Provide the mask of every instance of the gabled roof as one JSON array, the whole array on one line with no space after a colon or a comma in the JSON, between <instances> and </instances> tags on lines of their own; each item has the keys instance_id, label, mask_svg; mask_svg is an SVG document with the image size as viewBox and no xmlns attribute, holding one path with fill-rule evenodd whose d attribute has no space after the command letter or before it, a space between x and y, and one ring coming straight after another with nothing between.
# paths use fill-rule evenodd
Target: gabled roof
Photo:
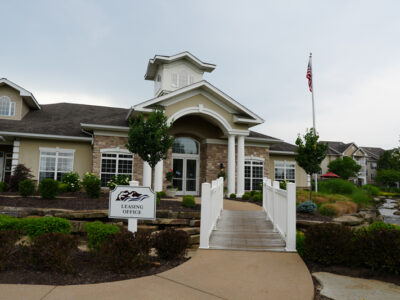
<instances>
[{"instance_id":1,"label":"gabled roof","mask_svg":"<svg viewBox=\"0 0 400 300\"><path fill-rule=\"evenodd\" d=\"M289 143L283 142L281 142L270 146L270 153L272 154L276 153L289 154L295 154L296 150L297 150L297 146Z\"/></svg>"},{"instance_id":2,"label":"gabled roof","mask_svg":"<svg viewBox=\"0 0 400 300\"><path fill-rule=\"evenodd\" d=\"M363 146L359 148L361 148L365 151L367 155L372 157L376 159L379 159L382 154L383 154L385 150L381 148L377 147L365 147Z\"/></svg>"},{"instance_id":3,"label":"gabled roof","mask_svg":"<svg viewBox=\"0 0 400 300\"><path fill-rule=\"evenodd\" d=\"M20 95L26 102L30 108L35 109L41 109L40 105L39 104L35 98L32 93L23 88L9 80L5 78L0 78L0 86L6 85L16 90L20 93Z\"/></svg>"},{"instance_id":4,"label":"gabled roof","mask_svg":"<svg viewBox=\"0 0 400 300\"><path fill-rule=\"evenodd\" d=\"M352 142L350 143L345 143L337 141L321 141L321 143L325 143L328 144L328 155L341 155L352 145L357 146L355 147L359 148L356 144Z\"/></svg>"},{"instance_id":5,"label":"gabled roof","mask_svg":"<svg viewBox=\"0 0 400 300\"><path fill-rule=\"evenodd\" d=\"M128 119L134 111L144 112L148 112L152 110L152 106L165 104L167 100L169 100L179 95L182 95L186 93L190 94L189 93L195 90L202 90L215 96L221 101L222 105L228 106L236 110L234 121L237 123L245 123L260 124L264 122L264 120L253 112L248 109L232 98L208 82L204 80L192 84L176 90L172 92L159 97L153 98L138 104L132 107L129 111L127 118ZM184 98L180 100L187 99Z\"/></svg>"},{"instance_id":6,"label":"gabled roof","mask_svg":"<svg viewBox=\"0 0 400 300\"><path fill-rule=\"evenodd\" d=\"M185 59L192 63L198 68L203 71L208 72L212 72L216 68L215 64L206 63L202 61L187 51L171 56L155 55L153 59L150 59L148 65L147 70L145 76L145 80L154 80L158 66L162 64L166 64L171 63L178 60Z\"/></svg>"}]
</instances>

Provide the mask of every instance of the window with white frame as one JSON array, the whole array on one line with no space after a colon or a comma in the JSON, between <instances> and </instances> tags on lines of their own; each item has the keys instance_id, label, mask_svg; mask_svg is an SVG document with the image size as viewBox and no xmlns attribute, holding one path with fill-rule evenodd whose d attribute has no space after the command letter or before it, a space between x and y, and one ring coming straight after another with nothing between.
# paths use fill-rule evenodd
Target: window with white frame
<instances>
[{"instance_id":1,"label":"window with white frame","mask_svg":"<svg viewBox=\"0 0 400 300\"><path fill-rule=\"evenodd\" d=\"M102 186L107 186L107 183L111 180L113 175L124 175L128 176L130 180L132 179L133 165L133 155L129 153L123 152L103 152L101 159L101 178Z\"/></svg>"},{"instance_id":2,"label":"window with white frame","mask_svg":"<svg viewBox=\"0 0 400 300\"><path fill-rule=\"evenodd\" d=\"M275 176L275 180L277 181L281 181L285 180L291 182L295 182L295 170L296 166L295 162L289 161L274 161Z\"/></svg>"},{"instance_id":3,"label":"window with white frame","mask_svg":"<svg viewBox=\"0 0 400 300\"><path fill-rule=\"evenodd\" d=\"M377 163L373 162L371 164L371 169L377 169Z\"/></svg>"},{"instance_id":4,"label":"window with white frame","mask_svg":"<svg viewBox=\"0 0 400 300\"><path fill-rule=\"evenodd\" d=\"M15 107L16 103L11 101L9 97L5 96L0 96L0 116L14 116L15 114Z\"/></svg>"},{"instance_id":5,"label":"window with white frame","mask_svg":"<svg viewBox=\"0 0 400 300\"><path fill-rule=\"evenodd\" d=\"M244 186L245 184L245 190L251 191L252 190L259 190L260 188L260 184L262 183L264 170L264 161L261 159L253 158L249 158L245 160L245 181Z\"/></svg>"},{"instance_id":6,"label":"window with white frame","mask_svg":"<svg viewBox=\"0 0 400 300\"><path fill-rule=\"evenodd\" d=\"M156 78L155 87L157 93L160 89L161 87L161 76L159 73Z\"/></svg>"},{"instance_id":7,"label":"window with white frame","mask_svg":"<svg viewBox=\"0 0 400 300\"><path fill-rule=\"evenodd\" d=\"M56 180L61 181L63 174L73 171L74 154L75 150L70 149L50 148L40 148L39 178L39 181L45 178L51 178Z\"/></svg>"}]
</instances>

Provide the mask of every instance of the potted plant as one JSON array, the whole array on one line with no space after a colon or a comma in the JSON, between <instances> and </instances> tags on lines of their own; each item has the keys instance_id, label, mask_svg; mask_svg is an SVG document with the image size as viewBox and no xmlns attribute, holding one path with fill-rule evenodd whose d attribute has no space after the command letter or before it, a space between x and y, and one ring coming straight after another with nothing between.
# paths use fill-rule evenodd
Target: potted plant
<instances>
[{"instance_id":1,"label":"potted plant","mask_svg":"<svg viewBox=\"0 0 400 300\"><path fill-rule=\"evenodd\" d=\"M166 181L171 183L170 185L167 185L166 190L166 195L169 197L175 197L176 193L178 189L174 187L172 183L173 179L174 175L173 169L171 169L165 174Z\"/></svg>"}]
</instances>

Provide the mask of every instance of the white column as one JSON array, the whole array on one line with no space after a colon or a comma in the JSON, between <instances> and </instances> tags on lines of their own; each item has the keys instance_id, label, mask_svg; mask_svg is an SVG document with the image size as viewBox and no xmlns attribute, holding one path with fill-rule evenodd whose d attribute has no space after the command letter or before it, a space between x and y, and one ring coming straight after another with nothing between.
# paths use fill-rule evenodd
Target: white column
<instances>
[{"instance_id":1,"label":"white column","mask_svg":"<svg viewBox=\"0 0 400 300\"><path fill-rule=\"evenodd\" d=\"M244 167L245 155L244 140L244 136L240 135L239 137L238 135L238 143L237 148L238 146L237 153L237 196L241 198L244 193Z\"/></svg>"},{"instance_id":2,"label":"white column","mask_svg":"<svg viewBox=\"0 0 400 300\"><path fill-rule=\"evenodd\" d=\"M20 143L19 138L16 138L13 143L13 148L12 161L11 174L13 174L15 167L18 165L19 161L19 153Z\"/></svg>"},{"instance_id":3,"label":"white column","mask_svg":"<svg viewBox=\"0 0 400 300\"><path fill-rule=\"evenodd\" d=\"M235 193L235 165L236 167L235 160L235 135L229 135L228 140L228 190L228 196L233 193Z\"/></svg>"},{"instance_id":4,"label":"white column","mask_svg":"<svg viewBox=\"0 0 400 300\"><path fill-rule=\"evenodd\" d=\"M143 179L142 186L146 186L151 187L151 176L152 171L150 165L146 162L144 160L143 165Z\"/></svg>"},{"instance_id":5,"label":"white column","mask_svg":"<svg viewBox=\"0 0 400 300\"><path fill-rule=\"evenodd\" d=\"M154 182L154 191L157 192L162 191L163 183L163 160L160 160L155 167Z\"/></svg>"}]
</instances>

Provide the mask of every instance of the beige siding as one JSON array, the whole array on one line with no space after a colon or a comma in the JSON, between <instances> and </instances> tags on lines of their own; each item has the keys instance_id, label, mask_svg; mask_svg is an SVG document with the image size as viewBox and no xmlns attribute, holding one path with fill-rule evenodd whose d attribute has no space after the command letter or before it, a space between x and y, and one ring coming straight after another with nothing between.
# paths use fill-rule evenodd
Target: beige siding
<instances>
[{"instance_id":1,"label":"beige siding","mask_svg":"<svg viewBox=\"0 0 400 300\"><path fill-rule=\"evenodd\" d=\"M340 157L338 156L327 155L324 159L321 164L322 174L324 174L328 172L328 166L330 162L335 160Z\"/></svg>"},{"instance_id":2,"label":"beige siding","mask_svg":"<svg viewBox=\"0 0 400 300\"><path fill-rule=\"evenodd\" d=\"M15 115L13 116L0 116L0 119L2 119L21 120L24 115L29 111L29 109L19 94L19 92L8 86L0 86L0 96L6 96L10 98L12 102L16 102L15 109Z\"/></svg>"},{"instance_id":3,"label":"beige siding","mask_svg":"<svg viewBox=\"0 0 400 300\"><path fill-rule=\"evenodd\" d=\"M204 96L202 95L197 95L178 102L166 107L165 110L165 115L169 117L175 113L183 109L191 107L198 107L199 104L202 104L204 107L214 111L224 118L230 125L233 129L242 130L248 130L248 125L238 124L233 123L233 114L230 113Z\"/></svg>"},{"instance_id":4,"label":"beige siding","mask_svg":"<svg viewBox=\"0 0 400 300\"><path fill-rule=\"evenodd\" d=\"M276 179L275 178L274 162L277 161L291 161L295 162L295 160L294 156L284 155L278 155L270 153L269 175L270 173L269 177L272 180ZM295 169L296 175L295 173L296 185L298 187L307 187L307 175L305 171L296 163L296 171Z\"/></svg>"},{"instance_id":5,"label":"beige siding","mask_svg":"<svg viewBox=\"0 0 400 300\"><path fill-rule=\"evenodd\" d=\"M38 180L38 175L40 156L40 147L47 148L54 148L58 147L62 149L75 149L74 158L74 163L73 167L74 171L78 172L81 177L84 173L92 170L92 148L90 143L72 142L55 141L34 139L21 139L19 154L19 162L30 168L34 176L34 180Z\"/></svg>"}]
</instances>

